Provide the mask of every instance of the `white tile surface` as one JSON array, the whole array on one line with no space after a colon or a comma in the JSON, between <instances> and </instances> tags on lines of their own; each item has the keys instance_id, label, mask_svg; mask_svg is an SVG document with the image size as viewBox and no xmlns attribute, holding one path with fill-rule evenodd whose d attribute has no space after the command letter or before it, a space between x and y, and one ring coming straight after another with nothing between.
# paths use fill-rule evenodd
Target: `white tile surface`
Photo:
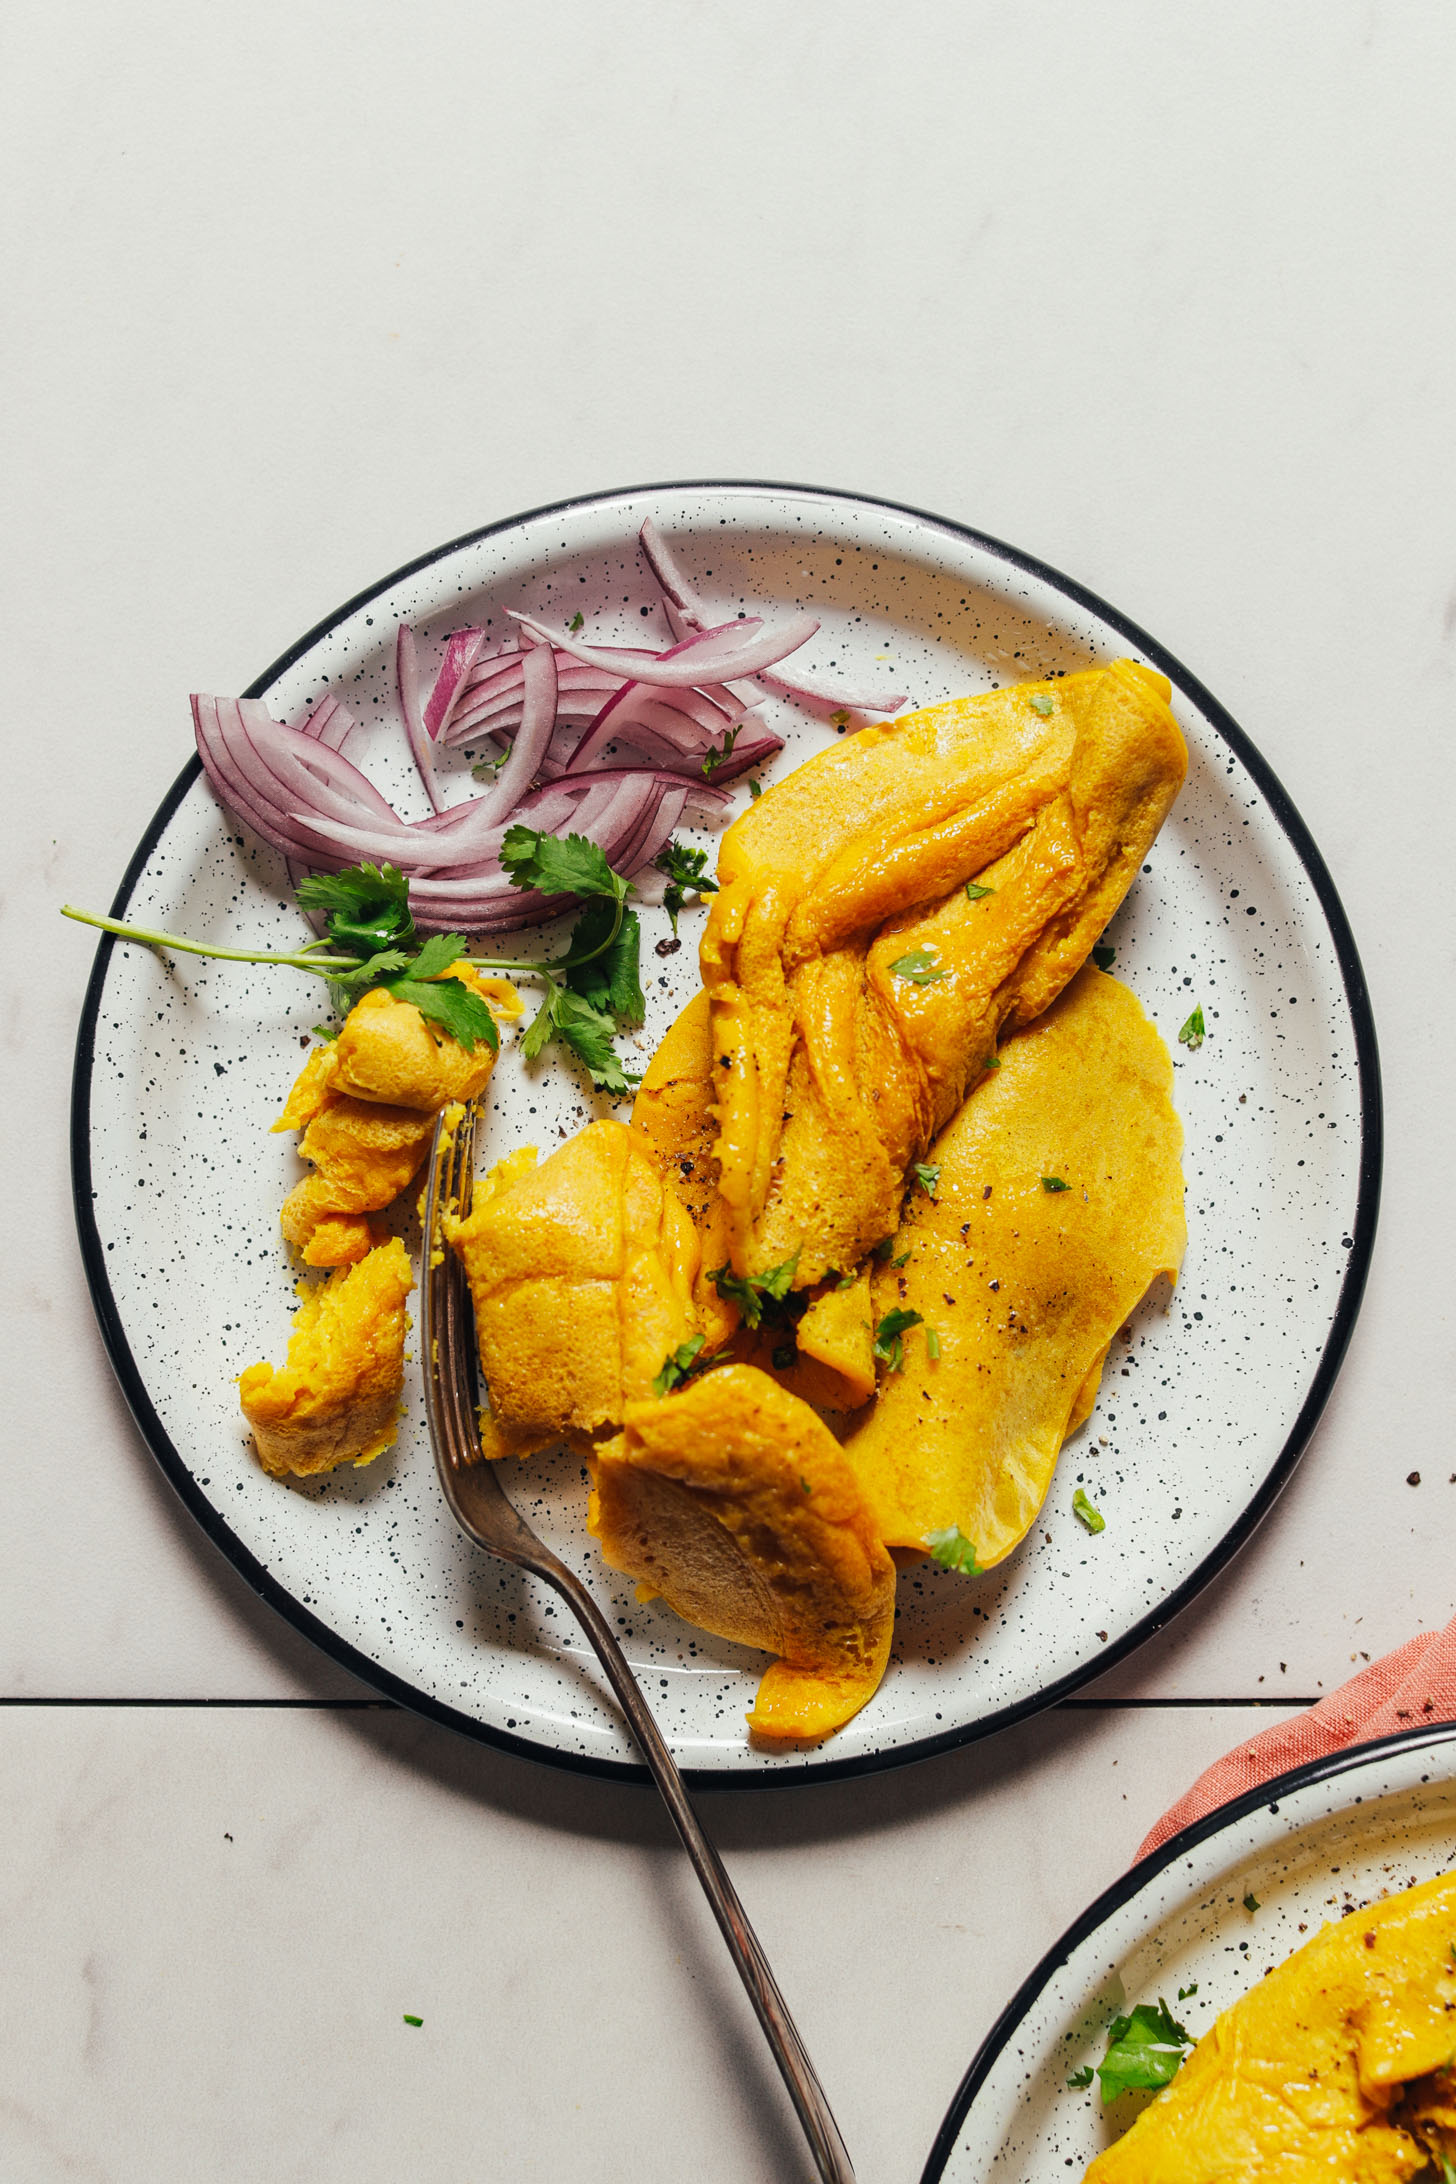
<instances>
[{"instance_id":1,"label":"white tile surface","mask_svg":"<svg viewBox=\"0 0 1456 2184\"><path fill-rule=\"evenodd\" d=\"M0 1826L10 1847L0 1885L0 2173L28 2184L253 2184L441 2183L462 2176L647 2184L788 2184L806 2174L786 2104L691 1874L651 1793L586 1781L478 1751L395 1712L0 1710ZM780 1797L712 1796L703 1807L810 2046L865 2184L914 2184L955 2085L1000 2006L1070 1919L1128 1862L1144 1824L1210 1757L1276 1716L1250 1710L1062 1713L1007 1735L995 1747L885 1779Z\"/></svg>"}]
</instances>

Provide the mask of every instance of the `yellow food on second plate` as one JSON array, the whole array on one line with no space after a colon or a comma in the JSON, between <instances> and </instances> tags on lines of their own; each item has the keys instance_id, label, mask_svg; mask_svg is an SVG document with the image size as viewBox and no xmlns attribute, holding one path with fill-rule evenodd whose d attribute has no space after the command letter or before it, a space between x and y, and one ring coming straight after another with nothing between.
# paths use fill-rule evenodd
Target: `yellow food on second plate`
<instances>
[{"instance_id":1,"label":"yellow food on second plate","mask_svg":"<svg viewBox=\"0 0 1456 2184\"><path fill-rule=\"evenodd\" d=\"M608 1563L638 1580L642 1598L660 1594L685 1619L716 1634L779 1656L765 1672L748 1721L758 1735L778 1739L818 1739L843 1725L872 1696L884 1675L893 1629L895 1571L855 1479L829 1429L808 1406L749 1365L730 1365L709 1371L676 1393L627 1405L623 1434L597 1451L589 1522Z\"/></svg>"},{"instance_id":2,"label":"yellow food on second plate","mask_svg":"<svg viewBox=\"0 0 1456 2184\"><path fill-rule=\"evenodd\" d=\"M528 1454L564 1439L577 1445L620 1423L626 1403L648 1394L668 1355L698 1330L693 1298L700 1257L696 1232L638 1133L612 1119L588 1125L541 1163L497 1188L488 1177L465 1218L446 1219L446 1234L463 1261L472 1295L480 1359L490 1402L481 1426L487 1455Z\"/></svg>"},{"instance_id":3,"label":"yellow food on second plate","mask_svg":"<svg viewBox=\"0 0 1456 2184\"><path fill-rule=\"evenodd\" d=\"M1176 1275L1186 1241L1178 1120L1172 1105L1172 1065L1164 1042L1128 988L1088 965L1049 1011L1001 1050L1000 1061L929 1151L934 1193L913 1188L889 1259L875 1268L873 1287L876 1324L896 1310L921 1315L901 1336L903 1364L883 1373L877 1403L844 1443L888 1545L923 1549L931 1533L959 1527L983 1569L1003 1560L1024 1537L1045 1497L1063 1439L1090 1412L1108 1342L1159 1274Z\"/></svg>"},{"instance_id":4,"label":"yellow food on second plate","mask_svg":"<svg viewBox=\"0 0 1456 2184\"><path fill-rule=\"evenodd\" d=\"M408 1254L396 1238L305 1291L293 1321L285 1366L258 1363L246 1369L238 1381L241 1401L263 1468L276 1476L308 1476L347 1461L365 1465L394 1441L403 1376L403 1349L409 1322L404 1303L414 1285Z\"/></svg>"},{"instance_id":5,"label":"yellow food on second plate","mask_svg":"<svg viewBox=\"0 0 1456 2184\"><path fill-rule=\"evenodd\" d=\"M1119 2141L1091 2163L1086 2184L1399 2184L1449 2175L1456 2157L1456 1874L1448 1874L1330 1924L1219 2018L1180 2070Z\"/></svg>"}]
</instances>

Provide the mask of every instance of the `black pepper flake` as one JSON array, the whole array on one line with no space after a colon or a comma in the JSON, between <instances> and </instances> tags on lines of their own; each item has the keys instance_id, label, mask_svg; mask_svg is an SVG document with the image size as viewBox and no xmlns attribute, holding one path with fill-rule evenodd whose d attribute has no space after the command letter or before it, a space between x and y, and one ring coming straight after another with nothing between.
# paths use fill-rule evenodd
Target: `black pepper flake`
<instances>
[{"instance_id":1,"label":"black pepper flake","mask_svg":"<svg viewBox=\"0 0 1456 2184\"><path fill-rule=\"evenodd\" d=\"M1418 1487L1421 1483L1421 1474L1418 1470L1414 1470L1408 1474L1406 1483L1412 1487Z\"/></svg>"}]
</instances>

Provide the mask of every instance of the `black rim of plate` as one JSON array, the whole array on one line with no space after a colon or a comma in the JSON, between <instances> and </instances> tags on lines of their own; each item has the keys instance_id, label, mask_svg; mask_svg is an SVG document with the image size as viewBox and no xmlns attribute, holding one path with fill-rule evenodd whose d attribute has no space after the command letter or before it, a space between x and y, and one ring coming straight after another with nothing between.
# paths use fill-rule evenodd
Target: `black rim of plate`
<instances>
[{"instance_id":1,"label":"black rim of plate","mask_svg":"<svg viewBox=\"0 0 1456 2184\"><path fill-rule=\"evenodd\" d=\"M1115 1643L1041 1691L976 1721L897 1748L842 1760L812 1758L793 1768L684 1769L695 1788L769 1788L855 1777L921 1761L1000 1731L1062 1700L1133 1652L1192 1602L1252 1536L1293 1472L1330 1394L1358 1314L1376 1227L1382 1163L1382 1105L1377 1041L1368 992L1350 924L1327 867L1298 812L1269 766L1224 708L1164 647L1096 594L1038 559L968 525L879 497L783 482L739 479L664 481L556 501L476 529L419 556L354 596L285 651L243 695L261 698L290 666L348 617L407 578L482 540L573 509L682 491L775 494L881 510L962 541L1047 585L1102 620L1189 697L1251 775L1308 876L1329 928L1351 1017L1360 1089L1361 1134L1356 1215L1337 1304L1318 1364L1278 1459L1222 1539L1190 1576ZM72 1089L71 1136L73 1198L84 1268L105 1346L137 1426L184 1505L253 1591L321 1649L388 1699L460 1733L523 1757L618 1780L650 1782L646 1768L631 1762L561 1751L486 1724L425 1694L353 1648L267 1572L202 1492L157 1415L130 1348L110 1282L94 1210L90 1134L91 1083L97 1021L115 939L107 934L99 943L79 1022ZM123 918L135 886L178 806L202 770L195 754L172 785L129 863L110 910Z\"/></svg>"},{"instance_id":2,"label":"black rim of plate","mask_svg":"<svg viewBox=\"0 0 1456 2184\"><path fill-rule=\"evenodd\" d=\"M1189 1851L1263 1808L1276 1813L1282 1801L1305 1788L1380 1764L1382 1760L1409 1749L1436 1749L1456 1742L1456 1723L1424 1725L1309 1761L1267 1781L1188 1826L1134 1866L1099 1896L1045 1955L1002 2012L981 2045L949 2108L922 2173L921 2184L939 2184L975 2099L1024 2017L1071 1955L1106 1922Z\"/></svg>"}]
</instances>

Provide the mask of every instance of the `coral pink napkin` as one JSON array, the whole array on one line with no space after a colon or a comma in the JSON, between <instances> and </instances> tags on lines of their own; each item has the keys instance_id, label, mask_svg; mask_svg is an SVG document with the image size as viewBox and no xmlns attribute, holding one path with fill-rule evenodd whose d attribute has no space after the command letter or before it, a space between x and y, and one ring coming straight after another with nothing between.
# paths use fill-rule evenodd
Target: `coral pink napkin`
<instances>
[{"instance_id":1,"label":"coral pink napkin","mask_svg":"<svg viewBox=\"0 0 1456 2184\"><path fill-rule=\"evenodd\" d=\"M1298 1717L1277 1724L1215 1762L1161 1818L1142 1843L1136 1857L1143 1858L1189 1824L1278 1774L1349 1747L1431 1723L1456 1720L1456 1621L1441 1630L1421 1635L1374 1663Z\"/></svg>"}]
</instances>

